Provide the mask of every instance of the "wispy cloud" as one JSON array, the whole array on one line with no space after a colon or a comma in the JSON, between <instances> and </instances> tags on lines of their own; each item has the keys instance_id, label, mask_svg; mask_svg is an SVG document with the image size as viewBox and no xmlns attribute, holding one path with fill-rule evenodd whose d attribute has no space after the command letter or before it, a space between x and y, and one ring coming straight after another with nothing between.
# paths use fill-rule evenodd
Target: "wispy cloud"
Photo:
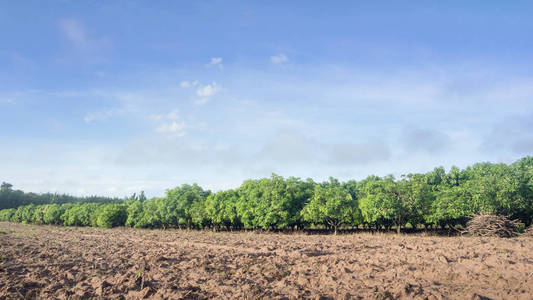
<instances>
[{"instance_id":1,"label":"wispy cloud","mask_svg":"<svg viewBox=\"0 0 533 300\"><path fill-rule=\"evenodd\" d=\"M188 88L197 86L200 83L196 80L194 81L190 81L186 80L185 81L181 81L180 83L180 87L183 88Z\"/></svg>"},{"instance_id":2,"label":"wispy cloud","mask_svg":"<svg viewBox=\"0 0 533 300\"><path fill-rule=\"evenodd\" d=\"M388 144L378 140L368 140L368 141L357 143L342 143L330 145L328 153L328 161L341 166L365 165L388 160L392 155Z\"/></svg>"},{"instance_id":3,"label":"wispy cloud","mask_svg":"<svg viewBox=\"0 0 533 300\"><path fill-rule=\"evenodd\" d=\"M170 120L178 120L179 118L179 111L176 109L173 110L166 114L152 114L148 116L149 118L150 119L155 121Z\"/></svg>"},{"instance_id":4,"label":"wispy cloud","mask_svg":"<svg viewBox=\"0 0 533 300\"><path fill-rule=\"evenodd\" d=\"M184 122L170 121L172 122L161 124L161 125L157 127L156 131L161 133L168 134L173 137L181 137L185 135L186 134L185 130L186 126Z\"/></svg>"},{"instance_id":5,"label":"wispy cloud","mask_svg":"<svg viewBox=\"0 0 533 300\"><path fill-rule=\"evenodd\" d=\"M89 42L84 29L82 25L78 21L74 19L63 19L59 21L60 28L67 38L78 47L86 47Z\"/></svg>"},{"instance_id":6,"label":"wispy cloud","mask_svg":"<svg viewBox=\"0 0 533 300\"><path fill-rule=\"evenodd\" d=\"M197 104L203 104L209 101L210 98L220 92L221 88L222 87L215 82L213 82L213 83L197 87L196 94L199 98L194 102Z\"/></svg>"},{"instance_id":7,"label":"wispy cloud","mask_svg":"<svg viewBox=\"0 0 533 300\"><path fill-rule=\"evenodd\" d=\"M94 121L102 121L110 118L115 115L116 115L117 111L113 110L106 110L108 111L99 112L95 112L87 113L84 118L84 120L86 123L90 123Z\"/></svg>"},{"instance_id":8,"label":"wispy cloud","mask_svg":"<svg viewBox=\"0 0 533 300\"><path fill-rule=\"evenodd\" d=\"M211 83L213 84L209 84L202 86L200 86L197 90L197 95L200 97L210 97L214 95L220 91L220 86L218 86L216 82Z\"/></svg>"},{"instance_id":9,"label":"wispy cloud","mask_svg":"<svg viewBox=\"0 0 533 300\"><path fill-rule=\"evenodd\" d=\"M289 58L284 54L279 54L270 57L271 62L275 64L281 64L285 63L289 61Z\"/></svg>"},{"instance_id":10,"label":"wispy cloud","mask_svg":"<svg viewBox=\"0 0 533 300\"><path fill-rule=\"evenodd\" d=\"M402 137L402 141L405 147L408 152L427 152L433 154L440 153L446 151L450 147L451 141L450 137L446 134L440 131L432 129L422 128L407 128L404 132Z\"/></svg>"},{"instance_id":11,"label":"wispy cloud","mask_svg":"<svg viewBox=\"0 0 533 300\"><path fill-rule=\"evenodd\" d=\"M89 34L85 26L78 20L74 18L59 19L59 27L62 33L67 40L78 50L86 53L99 52L99 51L110 47L110 42L108 38L102 37L96 37Z\"/></svg>"},{"instance_id":12,"label":"wispy cloud","mask_svg":"<svg viewBox=\"0 0 533 300\"><path fill-rule=\"evenodd\" d=\"M207 98L198 98L193 102L198 105L202 105L208 102L209 99Z\"/></svg>"},{"instance_id":13,"label":"wispy cloud","mask_svg":"<svg viewBox=\"0 0 533 300\"><path fill-rule=\"evenodd\" d=\"M377 139L372 139L362 142L323 142L302 133L296 130L286 130L278 133L271 140L267 141L264 147L258 154L255 160L261 163L265 163L278 166L284 165L286 166L303 164L308 165L312 164L323 165L348 166L359 166L388 160L391 156L391 152L387 144Z\"/></svg>"},{"instance_id":14,"label":"wispy cloud","mask_svg":"<svg viewBox=\"0 0 533 300\"><path fill-rule=\"evenodd\" d=\"M13 104L15 103L15 99L13 98L0 98L0 103L4 103Z\"/></svg>"},{"instance_id":15,"label":"wispy cloud","mask_svg":"<svg viewBox=\"0 0 533 300\"><path fill-rule=\"evenodd\" d=\"M211 58L210 62L205 66L210 67L218 67L220 69L224 68L223 67L222 63L223 59L222 57L213 57L215 58Z\"/></svg>"},{"instance_id":16,"label":"wispy cloud","mask_svg":"<svg viewBox=\"0 0 533 300\"><path fill-rule=\"evenodd\" d=\"M525 155L530 155L533 151L533 112L529 112L528 114L515 115L496 122L490 132L485 138L480 147L483 151L491 152L508 151L516 154Z\"/></svg>"},{"instance_id":17,"label":"wispy cloud","mask_svg":"<svg viewBox=\"0 0 533 300\"><path fill-rule=\"evenodd\" d=\"M13 98L22 104L39 99L50 99L56 103L75 103L86 106L85 122L89 123L114 117L120 113L121 118L108 129L128 131L121 142L107 140L100 157L117 162L112 168L102 162L99 166L106 171L105 178L126 178L128 184L142 179L126 173L133 168L140 174L159 173L157 187L161 191L177 182L203 182L212 185L217 179L211 174L219 174L238 185L243 178L266 176L273 172L286 176L312 177L315 181L330 176L359 179L369 174L385 175L392 172L405 173L431 170L434 166L456 164L463 166L476 161L493 160L503 153L510 153L507 157L516 158L518 153L531 154L531 115L516 115L520 111L530 110L531 89L515 81L495 86L483 76L473 81L466 96L463 91L467 88L448 84L451 79L460 81L465 72L452 72L443 67L437 77L433 70L418 70L410 72L351 71L338 65L335 69L327 66L303 67L295 64L291 74L282 68L270 68L270 73L260 70L242 70L236 78L213 77L213 72L202 68L188 69L178 73L173 70L141 74L121 88L115 81L109 84L117 87L96 86L89 90L33 91L22 94L5 94L2 98ZM105 190L107 183L86 187L88 192ZM177 167L183 170L183 176L172 174ZM497 97L487 99L488 87ZM478 149L486 134L486 148ZM68 128L74 125L58 117ZM61 171L69 167L62 162ZM80 165L86 164L80 154ZM208 106L195 106L210 101ZM202 122L207 122L211 125L201 127ZM86 126L85 130L98 127Z\"/></svg>"},{"instance_id":18,"label":"wispy cloud","mask_svg":"<svg viewBox=\"0 0 533 300\"><path fill-rule=\"evenodd\" d=\"M168 137L174 138L178 137L182 137L186 135L186 130L187 126L185 122L180 119L179 113L177 109L176 109L164 114L153 114L148 116L149 118L157 123L156 132L162 133Z\"/></svg>"}]
</instances>

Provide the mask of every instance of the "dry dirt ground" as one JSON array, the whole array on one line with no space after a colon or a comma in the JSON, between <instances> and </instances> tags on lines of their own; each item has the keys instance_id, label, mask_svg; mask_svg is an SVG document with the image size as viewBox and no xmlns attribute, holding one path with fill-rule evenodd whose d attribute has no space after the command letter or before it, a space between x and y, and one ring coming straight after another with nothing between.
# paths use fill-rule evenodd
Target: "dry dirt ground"
<instances>
[{"instance_id":1,"label":"dry dirt ground","mask_svg":"<svg viewBox=\"0 0 533 300\"><path fill-rule=\"evenodd\" d=\"M245 232L227 233L169 230L152 230L76 228L0 223L0 299L25 298L85 299L89 298L130 299L146 298L163 299L199 299L210 298L229 299L393 299L398 298L413 299L533 299L533 239L525 237L510 239L461 237L439 237L364 233L336 236L329 235L275 234Z\"/></svg>"}]
</instances>

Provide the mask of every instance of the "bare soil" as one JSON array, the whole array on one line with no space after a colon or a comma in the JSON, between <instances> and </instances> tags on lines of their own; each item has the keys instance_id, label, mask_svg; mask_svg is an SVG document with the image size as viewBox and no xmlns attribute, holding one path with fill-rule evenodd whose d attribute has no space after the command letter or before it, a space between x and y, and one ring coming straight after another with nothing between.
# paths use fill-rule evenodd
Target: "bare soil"
<instances>
[{"instance_id":1,"label":"bare soil","mask_svg":"<svg viewBox=\"0 0 533 300\"><path fill-rule=\"evenodd\" d=\"M438 237L415 235L374 234L364 233L335 236L330 235L276 234L246 232L224 233L172 230L153 230L77 228L0 223L0 299L27 298L84 299L90 298L117 299L161 298L166 299L203 299L207 298L232 299L397 299L533 299L533 237L523 237L510 239L467 237Z\"/></svg>"}]
</instances>

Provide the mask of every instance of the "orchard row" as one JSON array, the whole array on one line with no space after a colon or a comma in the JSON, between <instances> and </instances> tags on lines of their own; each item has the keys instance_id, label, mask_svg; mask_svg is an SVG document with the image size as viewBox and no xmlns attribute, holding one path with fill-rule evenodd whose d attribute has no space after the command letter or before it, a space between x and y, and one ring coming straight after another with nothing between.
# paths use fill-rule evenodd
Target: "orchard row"
<instances>
[{"instance_id":1,"label":"orchard row","mask_svg":"<svg viewBox=\"0 0 533 300\"><path fill-rule=\"evenodd\" d=\"M533 218L533 157L526 157L510 165L504 164L479 163L461 170L453 166L447 173L442 166L424 174L408 174L399 178L370 176L363 180L342 182L334 178L322 183L292 177L286 178L273 174L270 178L244 181L240 187L214 193L195 184L191 185L186 184L167 191L165 197L146 200L143 194L135 195L120 203L74 203L30 205L0 210L0 220L16 222L73 226L96 226L103 227L126 226L139 228L254 229L301 229L316 226L325 227L335 231L341 227L372 227L389 229L394 226L399 231L408 224L413 227L452 227L465 224L473 214L484 212L506 215L512 219L518 219L529 226ZM0 195L13 192L3 187Z\"/></svg>"}]
</instances>

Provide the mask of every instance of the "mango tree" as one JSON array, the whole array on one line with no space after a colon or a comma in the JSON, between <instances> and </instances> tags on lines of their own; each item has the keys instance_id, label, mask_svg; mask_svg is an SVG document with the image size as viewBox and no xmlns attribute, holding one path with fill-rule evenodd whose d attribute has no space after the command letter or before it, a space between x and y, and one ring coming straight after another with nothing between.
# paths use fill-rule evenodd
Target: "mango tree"
<instances>
[{"instance_id":1,"label":"mango tree","mask_svg":"<svg viewBox=\"0 0 533 300\"><path fill-rule=\"evenodd\" d=\"M334 234L337 234L338 228L344 224L349 223L353 215L357 209L357 203L352 197L349 190L341 185L338 179L330 178L330 181L315 186L314 192L313 196L303 209L302 214L304 220L316 225L321 224L334 229Z\"/></svg>"},{"instance_id":2,"label":"mango tree","mask_svg":"<svg viewBox=\"0 0 533 300\"><path fill-rule=\"evenodd\" d=\"M401 228L408 222L410 213L410 208L407 201L409 194L409 184L407 180L395 181L393 176L391 175L382 179L378 178L367 181L364 187L364 196L360 201L359 205L364 218L368 223L383 222L390 220L391 224L395 225L399 235ZM389 225L385 223L386 228Z\"/></svg>"}]
</instances>

